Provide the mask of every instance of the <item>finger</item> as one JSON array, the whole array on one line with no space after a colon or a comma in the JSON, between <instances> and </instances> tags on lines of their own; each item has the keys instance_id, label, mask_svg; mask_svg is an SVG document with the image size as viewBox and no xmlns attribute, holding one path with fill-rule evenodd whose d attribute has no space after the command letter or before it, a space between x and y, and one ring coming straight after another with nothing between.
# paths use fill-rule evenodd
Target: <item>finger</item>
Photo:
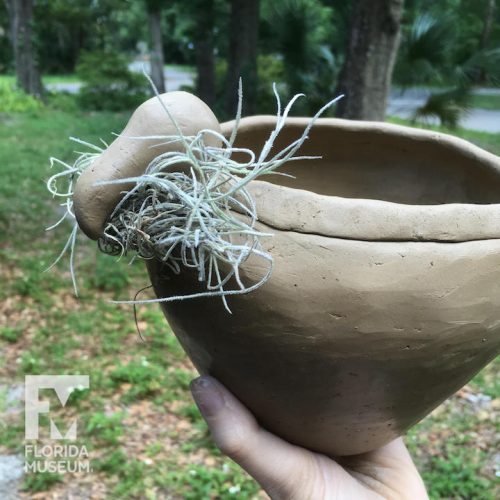
<instances>
[{"instance_id":1,"label":"finger","mask_svg":"<svg viewBox=\"0 0 500 500\"><path fill-rule=\"evenodd\" d=\"M312 469L314 460L310 452L286 442L260 427L251 413L225 387L212 377L204 376L194 380L191 384L191 389L195 400L210 429L213 439L222 452L238 463L266 489L268 493L279 493L280 497L287 491L293 491L305 482L309 482L314 475Z\"/></svg>"}]
</instances>

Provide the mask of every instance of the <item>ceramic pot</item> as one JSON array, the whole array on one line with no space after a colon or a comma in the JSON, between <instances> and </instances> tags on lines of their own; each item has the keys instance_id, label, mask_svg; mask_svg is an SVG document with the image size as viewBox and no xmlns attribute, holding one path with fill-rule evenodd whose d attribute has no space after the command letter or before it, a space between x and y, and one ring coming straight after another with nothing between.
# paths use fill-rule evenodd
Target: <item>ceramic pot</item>
<instances>
[{"instance_id":1,"label":"ceramic pot","mask_svg":"<svg viewBox=\"0 0 500 500\"><path fill-rule=\"evenodd\" d=\"M284 170L296 177L273 176L253 182L250 189L256 200L261 229L275 234L263 244L274 258L275 266L270 281L253 293L227 298L233 314L228 314L218 297L162 304L165 316L198 370L220 379L257 417L263 426L295 444L332 455L349 455L373 450L403 433L464 384L500 351L500 159L462 140L432 132L385 124L320 118L300 152L305 155L323 155L321 160L288 163ZM153 287L159 297L191 293L201 289L194 274L174 275L155 262L147 263ZM274 117L249 117L240 123L237 145L260 150L274 125ZM278 150L299 136L308 119L290 118L276 146ZM263 274L263 263L251 258L242 267L242 276L251 282ZM227 136L232 124L226 122L221 127Z\"/></svg>"}]
</instances>

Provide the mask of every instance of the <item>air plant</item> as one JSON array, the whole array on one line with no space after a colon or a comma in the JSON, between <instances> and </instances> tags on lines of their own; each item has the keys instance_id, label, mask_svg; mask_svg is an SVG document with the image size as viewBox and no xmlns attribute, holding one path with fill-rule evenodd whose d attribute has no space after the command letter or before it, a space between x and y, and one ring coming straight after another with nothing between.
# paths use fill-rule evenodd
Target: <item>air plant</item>
<instances>
[{"instance_id":1,"label":"air plant","mask_svg":"<svg viewBox=\"0 0 500 500\"><path fill-rule=\"evenodd\" d=\"M139 137L134 139L158 140L158 144L179 143L179 150L157 155L140 176L103 182L99 184L123 184L128 190L113 211L98 242L101 252L121 257L129 254L145 259L158 259L174 273L179 274L184 269L195 269L200 282L204 283L206 291L190 294L148 300L118 301L124 303L166 302L200 297L219 296L229 312L226 296L248 293L260 287L270 278L273 267L273 257L262 247L262 239L273 235L259 231L256 227L258 216L254 201L247 188L249 183L263 175L274 173L287 162L320 158L315 156L295 156L318 117L341 97L331 100L314 115L300 137L278 152L271 152L293 105L303 94L296 94L283 110L275 84L273 88L277 103L277 121L274 129L258 154L247 148L239 148L234 145L241 116L242 92L240 81L238 105L233 131L229 139L214 130L202 130L194 136L185 136L164 103L159 99L167 118L174 124L176 135ZM62 218L48 229L55 229L66 219L71 219L73 227L65 246L53 265L57 263L66 252L70 252L70 270L76 293L74 253L78 227L73 210L73 188L79 176L103 152L104 148L71 138L92 151L82 153L72 165L52 157L51 166L63 166L62 171L52 176L47 183L48 190L54 197L61 198L65 212ZM268 269L257 282L250 284L243 283L239 267L252 255L264 260ZM205 138L211 135L220 141L221 147L207 146Z\"/></svg>"}]
</instances>

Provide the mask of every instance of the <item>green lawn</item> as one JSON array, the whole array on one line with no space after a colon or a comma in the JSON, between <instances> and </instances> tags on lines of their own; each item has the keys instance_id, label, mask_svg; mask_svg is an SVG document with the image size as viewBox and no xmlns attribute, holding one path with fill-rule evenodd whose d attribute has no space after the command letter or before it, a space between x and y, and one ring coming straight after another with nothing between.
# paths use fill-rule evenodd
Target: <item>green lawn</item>
<instances>
[{"instance_id":1,"label":"green lawn","mask_svg":"<svg viewBox=\"0 0 500 500\"><path fill-rule=\"evenodd\" d=\"M43 75L42 80L44 85L58 83L71 83L79 81L78 77L74 74L69 74L67 75ZM0 84L5 83L11 83L11 84L15 83L15 76L11 75L0 75Z\"/></svg>"},{"instance_id":2,"label":"green lawn","mask_svg":"<svg viewBox=\"0 0 500 500\"><path fill-rule=\"evenodd\" d=\"M0 252L0 383L22 382L25 374L55 373L91 374L91 389L71 396L71 403L78 412L80 441L88 446L95 470L90 478L49 474L27 475L24 484L27 495L46 490L61 495L76 487L81 497L93 495L97 498L178 498L192 499L217 498L257 498L259 489L250 478L215 449L208 438L206 427L191 399L188 386L195 373L157 307L138 307L138 323L146 342L139 338L131 307L109 304L109 299L130 297L148 282L141 264L129 266L97 252L93 243L82 240L78 254L79 299L73 298L66 261L56 271L42 273L62 247L68 229L46 233L43 228L58 217L46 194L44 183L49 175L48 158L52 155L69 161L77 147L66 139L70 134L89 141L112 140L111 132L119 132L127 120L124 114L100 113L69 113L45 109L29 115L0 117ZM500 393L497 362L482 371L466 389L452 398L410 432L407 441L434 498L493 498L495 444L492 438L499 430L490 406L478 407L469 402L467 395L484 394L495 399L496 409ZM14 412L0 417L0 454L21 452L24 445L23 414ZM459 132L466 137L500 155L500 135ZM6 399L0 392L0 415Z\"/></svg>"},{"instance_id":3,"label":"green lawn","mask_svg":"<svg viewBox=\"0 0 500 500\"><path fill-rule=\"evenodd\" d=\"M44 85L50 84L73 83L80 81L76 74L68 74L64 75L42 75L42 81ZM169 64L164 66L165 70L171 70L193 74L197 71L195 69L193 66L173 64ZM15 83L15 75L0 75L0 85L3 83L8 83L12 84Z\"/></svg>"},{"instance_id":4,"label":"green lawn","mask_svg":"<svg viewBox=\"0 0 500 500\"><path fill-rule=\"evenodd\" d=\"M489 110L500 110L500 95L472 95L471 106L474 108L479 108Z\"/></svg>"},{"instance_id":5,"label":"green lawn","mask_svg":"<svg viewBox=\"0 0 500 500\"><path fill-rule=\"evenodd\" d=\"M422 125L418 123L412 123L411 121L395 117L389 117L387 121L398 124L433 130L457 136L469 141L497 155L500 155L500 134L489 133L464 129L449 129L437 126Z\"/></svg>"},{"instance_id":6,"label":"green lawn","mask_svg":"<svg viewBox=\"0 0 500 500\"><path fill-rule=\"evenodd\" d=\"M194 66L175 64L168 64L164 66L165 70L173 70L181 72L185 72L188 73L193 74L196 72L196 68Z\"/></svg>"}]
</instances>

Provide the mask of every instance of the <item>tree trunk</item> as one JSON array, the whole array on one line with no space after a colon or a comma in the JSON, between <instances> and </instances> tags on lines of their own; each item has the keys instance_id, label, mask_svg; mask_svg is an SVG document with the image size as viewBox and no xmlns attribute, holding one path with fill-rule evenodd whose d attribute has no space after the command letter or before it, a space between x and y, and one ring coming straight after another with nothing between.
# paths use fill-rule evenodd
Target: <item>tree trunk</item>
<instances>
[{"instance_id":1,"label":"tree trunk","mask_svg":"<svg viewBox=\"0 0 500 500\"><path fill-rule=\"evenodd\" d=\"M490 41L491 33L494 21L495 14L496 8L496 0L487 0L486 5L483 28L479 42L479 50L483 50L487 49ZM485 84L487 79L487 75L485 69L481 68L477 75L475 79L475 84Z\"/></svg>"},{"instance_id":2,"label":"tree trunk","mask_svg":"<svg viewBox=\"0 0 500 500\"><path fill-rule=\"evenodd\" d=\"M151 38L150 65L151 63L151 77L159 93L163 93L166 91L164 71L164 65L163 44L161 26L161 8L148 9L148 20Z\"/></svg>"},{"instance_id":3,"label":"tree trunk","mask_svg":"<svg viewBox=\"0 0 500 500\"><path fill-rule=\"evenodd\" d=\"M197 78L197 94L208 106L214 106L216 96L215 81L214 36L213 38L214 18L214 0L197 0L194 6L196 10L196 36L195 40L196 54Z\"/></svg>"},{"instance_id":4,"label":"tree trunk","mask_svg":"<svg viewBox=\"0 0 500 500\"><path fill-rule=\"evenodd\" d=\"M496 7L496 0L487 0L483 29L481 36L480 43L480 48L483 49L487 48L489 44L492 29L493 25Z\"/></svg>"},{"instance_id":5,"label":"tree trunk","mask_svg":"<svg viewBox=\"0 0 500 500\"><path fill-rule=\"evenodd\" d=\"M258 33L259 27L259 0L231 0L230 33L230 43L228 67L225 92L225 110L230 116L235 114L237 103L237 92L239 77L243 79L244 105L245 114L252 114L256 112L257 86L258 81L257 72Z\"/></svg>"},{"instance_id":6,"label":"tree trunk","mask_svg":"<svg viewBox=\"0 0 500 500\"><path fill-rule=\"evenodd\" d=\"M43 88L35 54L35 50L33 44L33 0L5 0L7 11L9 16L10 28L10 38L13 49L14 58L17 81L17 85L25 92L38 98L43 98Z\"/></svg>"},{"instance_id":7,"label":"tree trunk","mask_svg":"<svg viewBox=\"0 0 500 500\"><path fill-rule=\"evenodd\" d=\"M384 120L387 103L400 37L400 27L404 0L357 0L354 6L350 34L343 67L340 76L337 91L346 95L337 106L337 116L344 118L380 121Z\"/></svg>"}]
</instances>

